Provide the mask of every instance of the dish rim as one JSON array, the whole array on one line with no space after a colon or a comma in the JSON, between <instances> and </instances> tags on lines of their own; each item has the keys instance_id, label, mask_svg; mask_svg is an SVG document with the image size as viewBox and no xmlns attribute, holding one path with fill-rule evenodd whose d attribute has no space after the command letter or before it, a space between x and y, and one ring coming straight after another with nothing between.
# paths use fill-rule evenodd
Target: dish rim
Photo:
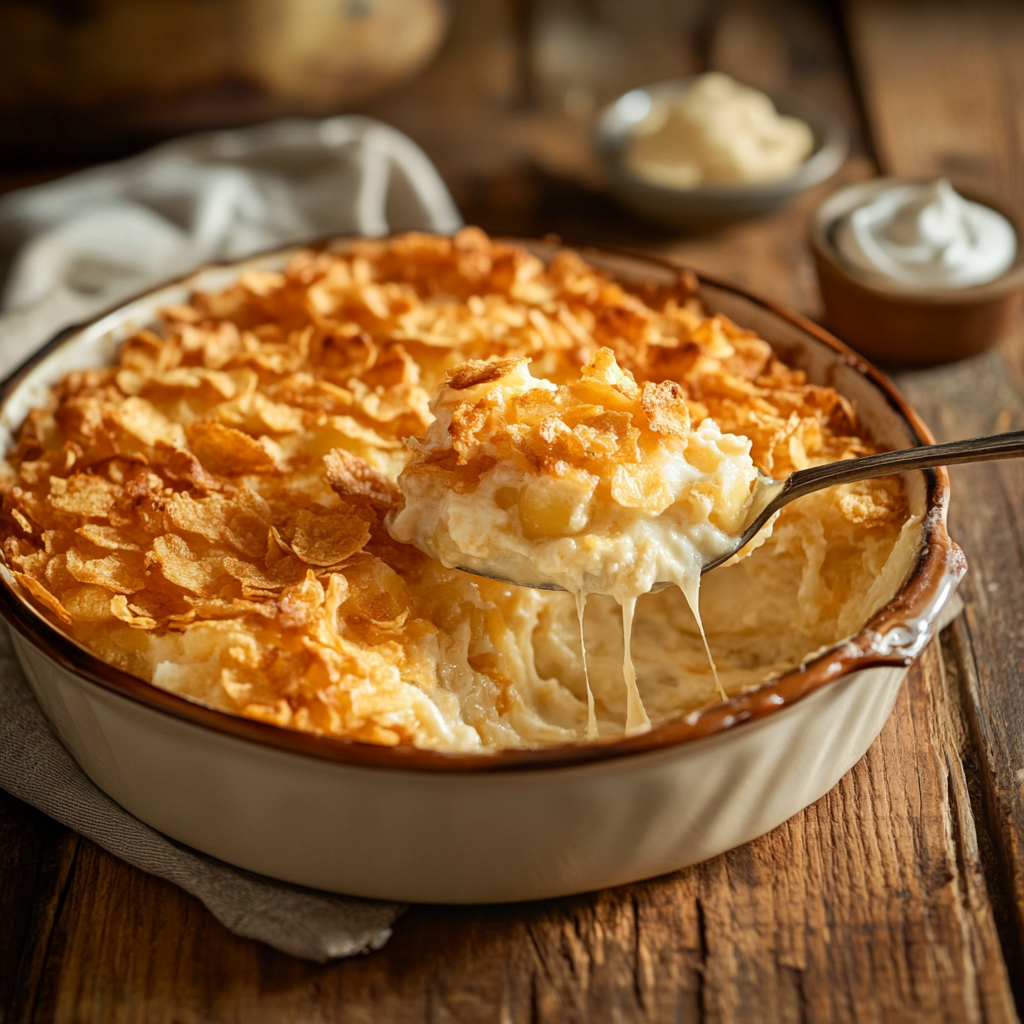
<instances>
[{"instance_id":1,"label":"dish rim","mask_svg":"<svg viewBox=\"0 0 1024 1024\"><path fill-rule=\"evenodd\" d=\"M403 744L388 746L298 731L233 714L173 694L103 661L61 630L21 592L0 560L0 614L22 637L57 664L87 682L156 711L232 738L352 767L465 774L549 769L598 763L675 748L700 739L726 734L743 723L761 720L801 700L831 682L864 669L889 666L908 667L929 635L942 596L956 585L966 570L966 560L945 529L950 483L945 467L926 470L926 505L921 546L916 565L896 595L866 622L858 633L822 650L795 668L725 702L662 722L642 734L532 748L477 752L441 752ZM495 239L520 244L557 244L580 253L626 258L678 274L692 272L700 282L744 299L813 337L872 383L909 428L914 444L935 443L931 432L887 377L844 343L802 315L713 276L698 274L680 261L608 245L568 242L550 235L543 238L502 235ZM336 236L274 248L240 260L212 261L123 300L88 320L64 328L0 382L0 414L24 378L42 361L79 334L131 304L175 285L183 285L209 269L236 267L301 250L322 249L368 239L357 236Z\"/></svg>"}]
</instances>

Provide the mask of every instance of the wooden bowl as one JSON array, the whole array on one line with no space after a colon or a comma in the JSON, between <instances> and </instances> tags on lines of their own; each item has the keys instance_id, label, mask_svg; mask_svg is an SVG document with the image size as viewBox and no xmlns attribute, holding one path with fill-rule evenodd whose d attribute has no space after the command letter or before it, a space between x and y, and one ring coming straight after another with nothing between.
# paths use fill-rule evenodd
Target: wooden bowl
<instances>
[{"instance_id":1,"label":"wooden bowl","mask_svg":"<svg viewBox=\"0 0 1024 1024\"><path fill-rule=\"evenodd\" d=\"M890 364L923 365L960 359L986 352L1008 333L1017 315L1024 286L1024 214L966 188L957 190L966 198L996 210L1011 222L1018 238L1018 251L1013 266L992 282L956 289L908 290L905 286L889 285L848 264L837 251L834 235L842 217L891 187L914 183L914 179L883 177L848 185L827 198L814 214L810 230L810 241L830 330L871 359Z\"/></svg>"}]
</instances>

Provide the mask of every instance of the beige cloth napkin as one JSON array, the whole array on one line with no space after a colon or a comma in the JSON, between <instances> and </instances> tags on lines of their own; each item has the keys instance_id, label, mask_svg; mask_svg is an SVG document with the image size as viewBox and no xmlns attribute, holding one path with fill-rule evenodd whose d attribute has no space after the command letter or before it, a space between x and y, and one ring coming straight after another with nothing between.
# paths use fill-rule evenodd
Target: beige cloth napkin
<instances>
[{"instance_id":1,"label":"beige cloth napkin","mask_svg":"<svg viewBox=\"0 0 1024 1024\"><path fill-rule=\"evenodd\" d=\"M139 290L209 260L239 258L273 246L335 233L376 235L407 227L450 233L462 223L449 193L429 160L405 135L368 118L342 117L319 121L283 121L243 130L200 135L174 141L137 157L0 198L0 274L5 276L0 333L0 375L6 375L61 327L85 318ZM0 786L136 867L170 881L198 897L228 929L299 957L319 962L381 947L404 908L398 904L349 898L288 885L232 867L176 843L134 818L90 782L50 729L26 683L6 629L0 628Z\"/></svg>"},{"instance_id":2,"label":"beige cloth napkin","mask_svg":"<svg viewBox=\"0 0 1024 1024\"><path fill-rule=\"evenodd\" d=\"M403 905L344 897L285 884L228 865L172 841L135 818L99 790L80 769L51 730L26 683L5 627L0 630L0 787L85 836L124 861L175 884L199 898L228 929L244 937L257 939L298 958L321 961L380 948L391 935L391 925L404 909Z\"/></svg>"}]
</instances>

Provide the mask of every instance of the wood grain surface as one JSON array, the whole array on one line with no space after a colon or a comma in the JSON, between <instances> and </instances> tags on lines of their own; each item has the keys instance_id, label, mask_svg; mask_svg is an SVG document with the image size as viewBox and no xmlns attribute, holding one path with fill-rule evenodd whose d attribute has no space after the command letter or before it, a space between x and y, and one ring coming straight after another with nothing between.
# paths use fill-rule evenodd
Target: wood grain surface
<instances>
[{"instance_id":1,"label":"wood grain surface","mask_svg":"<svg viewBox=\"0 0 1024 1024\"><path fill-rule=\"evenodd\" d=\"M851 9L850 33L881 171L909 175L944 175L973 188L1020 203L1024 198L1024 8L1011 4L937 6L922 28L914 7L869 0ZM961 590L967 612L950 632L949 658L961 678L973 751L977 759L980 808L993 838L993 895L1000 914L1018 1000L1024 999L1024 748L1024 474L1020 464L952 467L952 486L963 497L951 507L950 530L966 552L971 570ZM996 352L952 366L897 375L897 381L942 440L1015 429L1024 425L1024 326L1019 319L1013 336Z\"/></svg>"},{"instance_id":2,"label":"wood grain surface","mask_svg":"<svg viewBox=\"0 0 1024 1024\"><path fill-rule=\"evenodd\" d=\"M0 792L0 1024L35 1021L196 1022L616 1022L1016 1022L1024 992L1024 475L1018 462L956 468L950 531L967 553L966 612L919 658L878 741L832 792L767 836L697 867L636 885L575 898L501 907L413 907L380 952L319 968L227 933L192 897L123 863ZM779 214L708 237L681 239L633 219L603 194L585 134L595 106L620 88L713 65L761 86L814 92L848 121L855 144L842 178L885 172L949 176L1007 197L1020 196L1024 175L1024 9L1012 6L852 0L839 16L811 0L673 5L646 0L630 5L484 1L460 5L452 37L436 65L412 88L370 111L410 133L439 164L466 216L490 229L623 242L680 258L816 316L822 315L805 239L807 216L836 180ZM998 351L963 364L896 374L899 383L941 440L1024 426L1024 328L1017 331ZM627 56L611 60L608 39L619 40ZM559 57L559 38L579 48ZM552 14L576 22L575 37Z\"/></svg>"}]
</instances>

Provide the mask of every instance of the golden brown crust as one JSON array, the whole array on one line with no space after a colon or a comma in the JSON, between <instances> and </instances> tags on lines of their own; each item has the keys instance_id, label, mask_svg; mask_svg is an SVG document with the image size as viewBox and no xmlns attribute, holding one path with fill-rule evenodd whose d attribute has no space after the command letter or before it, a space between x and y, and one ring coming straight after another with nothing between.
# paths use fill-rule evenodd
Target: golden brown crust
<instances>
[{"instance_id":1,"label":"golden brown crust","mask_svg":"<svg viewBox=\"0 0 1024 1024\"><path fill-rule=\"evenodd\" d=\"M641 404L651 430L659 433L685 437L690 429L691 422L682 387L674 381L664 381L658 384L646 381L642 389Z\"/></svg>"},{"instance_id":2,"label":"golden brown crust","mask_svg":"<svg viewBox=\"0 0 1024 1024\"><path fill-rule=\"evenodd\" d=\"M393 480L407 459L404 439L422 437L431 421L428 399L446 378L455 394L500 380L528 358L533 373L558 383L576 380L581 388L571 411L545 407L544 396L523 397L507 436L509 454L555 475L613 460L635 463L642 444L678 435L707 415L752 440L755 463L779 476L808 463L871 452L848 401L781 363L765 342L723 318L702 313L690 275L666 286L625 288L587 265L577 253L560 252L546 265L517 246L493 242L475 228L447 238L416 234L359 244L347 252L302 251L280 272L248 272L223 292L194 294L188 304L164 309L160 326L140 331L122 345L116 366L69 373L22 425L1 486L0 534L3 556L30 595L101 656L141 676L153 671L142 651L151 638L188 640L213 668L207 698L266 721L380 742L418 741L413 722L395 717L393 686L410 679L426 691L442 684L425 652L460 624L453 609L481 604L499 608L504 590L453 578L416 551L389 539L382 520L398 498ZM454 454L443 455L464 473L452 486L469 487L495 456L471 460L487 411L468 400L452 414ZM844 494L840 510L853 522L882 523L905 513L902 489L892 480ZM474 655L489 688L507 703L512 670L491 655Z\"/></svg>"},{"instance_id":3,"label":"golden brown crust","mask_svg":"<svg viewBox=\"0 0 1024 1024\"><path fill-rule=\"evenodd\" d=\"M572 470L610 479L613 466L640 464L642 448L653 449L663 436L687 437L689 417L679 386L670 383L637 385L630 373L620 367L611 349L599 349L581 369L579 376L554 390L533 386L523 390L522 381L531 382L525 359L468 364L458 381L471 382L458 389L447 383L439 392L437 406L450 412L449 439L458 456L457 465L468 469L461 476L479 476L498 461L522 461L535 472L562 476ZM430 452L428 457L406 470L451 475L453 468L439 453ZM470 396L465 394L469 387L479 388Z\"/></svg>"},{"instance_id":4,"label":"golden brown crust","mask_svg":"<svg viewBox=\"0 0 1024 1024\"><path fill-rule=\"evenodd\" d=\"M445 385L451 390L458 391L484 384L495 382L505 377L519 366L527 362L525 358L510 358L501 360L488 361L482 360L472 360L457 367L446 375Z\"/></svg>"},{"instance_id":5,"label":"golden brown crust","mask_svg":"<svg viewBox=\"0 0 1024 1024\"><path fill-rule=\"evenodd\" d=\"M332 489L345 501L352 503L364 502L379 510L386 511L399 500L399 492L396 484L374 468L365 460L353 455L339 447L327 453L324 457L328 481Z\"/></svg>"}]
</instances>

